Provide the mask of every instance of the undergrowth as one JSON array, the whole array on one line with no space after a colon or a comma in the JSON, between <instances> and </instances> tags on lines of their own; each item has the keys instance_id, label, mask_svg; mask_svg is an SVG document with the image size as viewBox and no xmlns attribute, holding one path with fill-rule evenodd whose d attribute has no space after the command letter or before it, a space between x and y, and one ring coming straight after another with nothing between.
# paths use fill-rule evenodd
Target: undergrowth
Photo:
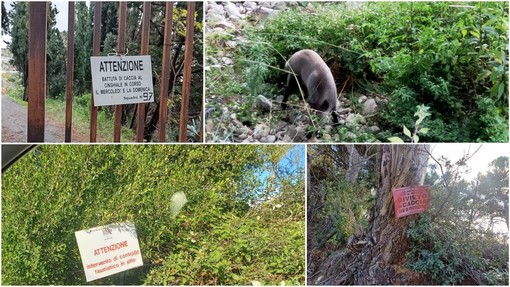
<instances>
[{"instance_id":1,"label":"undergrowth","mask_svg":"<svg viewBox=\"0 0 510 287\"><path fill-rule=\"evenodd\" d=\"M235 97L240 106L240 114L244 117L258 119L261 115L253 115L252 104L257 94L263 94L273 99L282 94L285 75L281 70L285 61L296 51L307 48L317 51L331 68L339 87L352 78L354 89L377 91L390 99L380 114L378 125L384 130L377 138L384 141L391 135L401 135L402 126L413 126L415 106L424 105L430 107L431 117L423 123L431 130L419 140L423 142L508 142L508 2L475 2L467 4L463 2L385 2L354 5L343 3L310 3L306 8L299 5L280 12L264 21L263 25L244 28L246 39L233 54L237 63L235 81L243 83ZM339 130L340 138L345 140L345 131ZM227 88L233 79L225 76Z\"/></svg>"}]
</instances>

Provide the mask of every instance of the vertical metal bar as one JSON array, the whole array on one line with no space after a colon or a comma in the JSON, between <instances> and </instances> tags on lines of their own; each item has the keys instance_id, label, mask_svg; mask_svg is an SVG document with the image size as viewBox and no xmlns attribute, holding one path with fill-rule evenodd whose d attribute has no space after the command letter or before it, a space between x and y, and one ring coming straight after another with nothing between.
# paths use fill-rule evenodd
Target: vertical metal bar
<instances>
[{"instance_id":1,"label":"vertical metal bar","mask_svg":"<svg viewBox=\"0 0 510 287\"><path fill-rule=\"evenodd\" d=\"M141 55L148 55L149 45L150 27L151 7L151 3L146 0L143 4L142 32L141 47ZM137 106L137 113L136 136L136 142L143 142L145 123L145 109L146 103L139 103Z\"/></svg>"},{"instance_id":2,"label":"vertical metal bar","mask_svg":"<svg viewBox=\"0 0 510 287\"><path fill-rule=\"evenodd\" d=\"M173 9L174 5L173 1L166 3L165 21L164 42L163 52L162 59L162 67L160 91L160 105L159 114L158 137L158 142L166 142L166 124L168 117L168 100L169 84L171 64L171 43L173 20Z\"/></svg>"},{"instance_id":3,"label":"vertical metal bar","mask_svg":"<svg viewBox=\"0 0 510 287\"><path fill-rule=\"evenodd\" d=\"M195 2L188 2L188 7L186 28L185 51L184 65L182 94L181 103L180 119L179 142L186 142L187 138L187 125L188 121L189 101L190 94L191 76L191 70L193 47L194 25Z\"/></svg>"},{"instance_id":4,"label":"vertical metal bar","mask_svg":"<svg viewBox=\"0 0 510 287\"><path fill-rule=\"evenodd\" d=\"M94 23L93 46L93 55L97 57L100 53L101 29L101 20L102 2L94 2L95 7L94 14ZM97 132L97 107L94 106L94 100L92 95L91 100L91 109L90 132L90 142L96 142ZM91 90L91 96L93 92L93 86Z\"/></svg>"},{"instance_id":5,"label":"vertical metal bar","mask_svg":"<svg viewBox=\"0 0 510 287\"><path fill-rule=\"evenodd\" d=\"M28 84L28 105L27 142L44 142L45 116L46 80L46 52L47 2L29 2L29 39Z\"/></svg>"},{"instance_id":6,"label":"vertical metal bar","mask_svg":"<svg viewBox=\"0 0 510 287\"><path fill-rule=\"evenodd\" d=\"M122 55L125 54L125 40L126 28L127 6L127 2L119 2L119 16L117 46L117 53ZM114 124L114 137L113 142L120 142L121 134L122 117L123 107L122 105L115 105Z\"/></svg>"},{"instance_id":7,"label":"vertical metal bar","mask_svg":"<svg viewBox=\"0 0 510 287\"><path fill-rule=\"evenodd\" d=\"M68 28L67 51L66 87L66 111L65 134L65 142L71 142L72 124L72 101L73 97L74 67L74 37L75 15L75 2L71 0L68 4Z\"/></svg>"}]
</instances>

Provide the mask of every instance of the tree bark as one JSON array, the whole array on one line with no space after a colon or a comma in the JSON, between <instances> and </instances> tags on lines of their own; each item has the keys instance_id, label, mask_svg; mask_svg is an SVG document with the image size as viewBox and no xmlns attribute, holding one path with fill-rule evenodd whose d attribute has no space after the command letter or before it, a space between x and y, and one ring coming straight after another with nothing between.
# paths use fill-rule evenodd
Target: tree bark
<instances>
[{"instance_id":1,"label":"tree bark","mask_svg":"<svg viewBox=\"0 0 510 287\"><path fill-rule=\"evenodd\" d=\"M361 237L353 236L348 244L349 250L341 250L331 255L331 260L322 276L313 284L340 285L403 285L419 283L420 279L418 274L405 268L405 256L409 248L409 241L406 233L410 221L417 219L418 215L413 215L396 219L393 204L392 189L403 187L422 185L425 178L429 155L429 146L423 145L385 145L381 147L380 174L375 205L372 209L368 227Z\"/></svg>"}]
</instances>

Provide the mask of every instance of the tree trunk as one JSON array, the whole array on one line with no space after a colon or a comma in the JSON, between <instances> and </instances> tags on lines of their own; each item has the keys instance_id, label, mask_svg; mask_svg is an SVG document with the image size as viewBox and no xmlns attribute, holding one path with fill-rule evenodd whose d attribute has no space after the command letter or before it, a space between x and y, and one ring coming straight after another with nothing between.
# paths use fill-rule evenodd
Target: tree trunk
<instances>
[{"instance_id":1,"label":"tree trunk","mask_svg":"<svg viewBox=\"0 0 510 287\"><path fill-rule=\"evenodd\" d=\"M422 185L425 177L429 155L429 147L424 145L382 145L380 174L375 206L372 209L368 227L361 237L352 236L348 244L349 250L341 250L333 255L329 265L321 277L316 280L315 284L338 285L403 285L419 283L419 275L405 268L405 256L409 247L409 241L406 233L410 221L416 219L419 215L413 215L396 219L393 204L392 189L402 187Z\"/></svg>"},{"instance_id":2,"label":"tree trunk","mask_svg":"<svg viewBox=\"0 0 510 287\"><path fill-rule=\"evenodd\" d=\"M351 145L346 145L347 150L349 154L349 165L348 169L346 173L346 180L350 182L354 182L357 178L362 165L362 160L358 152L353 144L349 144Z\"/></svg>"}]
</instances>

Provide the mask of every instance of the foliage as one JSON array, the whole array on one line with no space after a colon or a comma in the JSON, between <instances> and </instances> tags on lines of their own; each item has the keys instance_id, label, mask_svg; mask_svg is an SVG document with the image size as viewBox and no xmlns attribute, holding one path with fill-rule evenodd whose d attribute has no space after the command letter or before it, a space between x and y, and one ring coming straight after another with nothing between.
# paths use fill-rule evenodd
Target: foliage
<instances>
[{"instance_id":1,"label":"foliage","mask_svg":"<svg viewBox=\"0 0 510 287\"><path fill-rule=\"evenodd\" d=\"M328 63L339 87L354 78L354 87L377 91L388 96L389 101L381 115L383 127L394 134L400 132L402 125L411 126L413 122L413 112L416 106L423 105L430 107L431 118L426 125L432 130L421 140L441 142L489 141L508 142L508 2L457 3L453 2L380 2L358 4L344 3L310 3L306 8L299 5L294 8L279 12L276 16L265 20L264 24L245 31L247 40L239 51L239 58L246 58L256 64L252 66L244 65L243 81L251 86L264 87L265 82L281 84L283 63L297 50L307 48L316 50ZM271 67L259 71L255 77L251 70L258 67Z\"/></svg>"},{"instance_id":2,"label":"foliage","mask_svg":"<svg viewBox=\"0 0 510 287\"><path fill-rule=\"evenodd\" d=\"M367 211L373 202L374 197L371 191L376 186L373 178L367 172L373 168L373 162L368 161L355 163L351 165L362 165L355 181L350 181L347 177L349 166L348 154L345 147L318 146L308 152L313 159L310 174L311 180L309 189L307 206L308 214L308 227L314 235L310 236L309 244L309 252L324 249L325 244L343 245L352 234L361 234L363 229L367 226L369 215ZM371 154L371 148L367 145L365 148L359 147L360 152Z\"/></svg>"},{"instance_id":3,"label":"foliage","mask_svg":"<svg viewBox=\"0 0 510 287\"><path fill-rule=\"evenodd\" d=\"M421 215L419 220L412 222L408 230L408 234L412 243L407 256L409 267L423 275L429 284L453 285L453 284L508 285L508 235L495 232L493 223L504 221L508 229L508 214L505 206L508 206L508 157L501 157L494 160L490 165L487 173L478 175L477 181L467 182L458 177L459 172L465 165L466 157L454 164L445 159L438 160L444 167L444 174L438 174L436 169L432 169L428 177L428 181L435 184L431 192L431 211Z\"/></svg>"},{"instance_id":4,"label":"foliage","mask_svg":"<svg viewBox=\"0 0 510 287\"><path fill-rule=\"evenodd\" d=\"M80 258L74 235L75 231L110 223L128 220L135 223L144 263L142 267L92 282L101 285L139 285L143 284L188 285L215 284L219 285L248 284L252 279L274 285L282 281L289 284L304 285L304 196L303 165L303 149L287 146L221 146L159 145L42 145L27 155L2 175L2 284L7 285L74 285L85 284ZM171 215L171 196L179 192L184 193L189 200L175 218ZM291 154L298 155L302 160L285 159ZM264 171L273 176L270 180L263 180Z\"/></svg>"},{"instance_id":5,"label":"foliage","mask_svg":"<svg viewBox=\"0 0 510 287\"><path fill-rule=\"evenodd\" d=\"M429 128L419 128L420 125L423 120L428 116L430 116L430 113L428 111L429 108L423 105L419 105L421 106L417 106L417 110L414 115L418 118L415 123L415 128L412 136L410 131L404 124L403 129L403 134L409 138L411 143L417 143L419 142L419 138L418 134L427 134L429 130ZM388 141L395 143L403 143L404 141L398 137L392 137L387 139L390 140Z\"/></svg>"},{"instance_id":6,"label":"foliage","mask_svg":"<svg viewBox=\"0 0 510 287\"><path fill-rule=\"evenodd\" d=\"M47 67L46 71L47 75L47 91L48 97L53 98L63 97L65 90L65 45L60 31L55 28L56 22L55 18L59 11L50 3L48 7L47 32L47 54L46 59ZM10 33L12 39L8 46L13 55L12 63L22 75L24 91L23 96L24 101L28 99L27 89L28 71L28 20L29 6L28 2L13 2L8 16L11 28Z\"/></svg>"},{"instance_id":7,"label":"foliage","mask_svg":"<svg viewBox=\"0 0 510 287\"><path fill-rule=\"evenodd\" d=\"M90 55L92 55L92 18L85 2L78 1L75 5L76 12L75 21L74 50L74 61L75 65L74 74L74 81L73 92L75 96L81 96L91 89L90 68Z\"/></svg>"}]
</instances>

